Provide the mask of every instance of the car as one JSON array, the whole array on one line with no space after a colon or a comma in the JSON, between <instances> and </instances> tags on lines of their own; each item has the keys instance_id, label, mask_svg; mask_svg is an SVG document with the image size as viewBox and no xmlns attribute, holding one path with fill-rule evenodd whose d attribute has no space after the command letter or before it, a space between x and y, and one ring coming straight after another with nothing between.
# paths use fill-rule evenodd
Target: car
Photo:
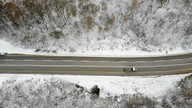
<instances>
[{"instance_id":1,"label":"car","mask_svg":"<svg viewBox=\"0 0 192 108\"><path fill-rule=\"evenodd\" d=\"M138 71L136 67L132 67L130 68L124 68L123 71L126 72L137 72Z\"/></svg>"},{"instance_id":2,"label":"car","mask_svg":"<svg viewBox=\"0 0 192 108\"><path fill-rule=\"evenodd\" d=\"M9 53L6 52L0 52L0 56L5 56Z\"/></svg>"},{"instance_id":3,"label":"car","mask_svg":"<svg viewBox=\"0 0 192 108\"><path fill-rule=\"evenodd\" d=\"M137 68L135 67L131 67L131 71L133 72L137 72Z\"/></svg>"}]
</instances>

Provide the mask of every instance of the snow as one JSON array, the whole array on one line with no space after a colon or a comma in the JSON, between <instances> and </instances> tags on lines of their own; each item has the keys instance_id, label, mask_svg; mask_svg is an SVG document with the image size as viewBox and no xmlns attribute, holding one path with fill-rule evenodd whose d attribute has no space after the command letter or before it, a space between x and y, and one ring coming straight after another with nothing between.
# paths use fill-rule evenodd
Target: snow
<instances>
[{"instance_id":1,"label":"snow","mask_svg":"<svg viewBox=\"0 0 192 108\"><path fill-rule=\"evenodd\" d=\"M164 54L168 51L170 53L184 50L185 51L192 50L192 32L191 34L192 13L191 8L192 2L188 2L188 4L182 0L178 0L177 2L167 1L163 4L158 1L136 0L88 0L84 1L72 1L62 8L58 9L53 5L49 5L47 10L42 17L35 9L33 14L22 2L16 4L26 10L23 14L23 17L32 16L20 24L18 30L10 20L2 21L0 25L0 38L5 39L12 43L15 46L19 46L27 49L31 48L35 50L37 49L41 52L57 52L63 54L73 54L77 55L82 54L101 55L105 55L109 52L113 55L145 55ZM77 11L75 16L66 13L73 7ZM89 16L92 20L89 22L91 27L87 27L88 22L84 20ZM51 4L54 2L48 1L41 1L42 4ZM93 8L85 9L82 7L88 7L93 5ZM14 2L14 0L4 0L3 3L10 1ZM136 5L131 10L132 5ZM94 13L90 10L96 11Z\"/></svg>"},{"instance_id":2,"label":"snow","mask_svg":"<svg viewBox=\"0 0 192 108\"><path fill-rule=\"evenodd\" d=\"M78 2L71 2L71 4L77 7L78 12L76 16L72 17L65 14L60 14L64 10L56 10L55 6L50 4L50 8L44 16L42 22L40 19L40 24L34 23L36 20L30 17L27 21L28 24L22 23L20 29L15 29L11 22L8 20L0 24L0 52L27 54L49 55L62 56L93 56L118 57L157 56L177 55L178 54L192 53L192 44L191 23L192 13L191 9L183 4L182 0L175 2L169 1L162 6L156 1L150 2L152 1L139 0L138 3L139 7L134 10L128 8L132 5L132 1L126 0L88 0L88 2L83 2L82 1L82 6L93 3L99 7L95 14L88 13L91 18L93 18L93 26L90 30L86 28L86 23L84 23L84 19L88 14L80 14L85 12L78 7L82 7ZM62 80L80 85L90 90L95 84L101 89L100 97L107 97L126 94L130 94L130 95L138 93L146 96L158 98L167 94L167 90L173 89L176 90L177 82L190 74L171 75L159 76L102 76L92 76L70 75L43 75L35 74L37 75L27 74L0 74L0 89L6 81L13 80L17 82L8 84L13 85L20 82L24 82L24 88L28 88L26 80L36 79L38 84L45 84L41 82L54 78L54 79L59 81ZM57 39L50 35L50 34L58 30L63 35L59 35L60 39ZM113 17L116 19L110 23L109 23L108 19ZM15 0L5 0L4 2L10 2ZM66 5L66 11L71 5ZM58 53L48 53L55 50ZM128 16L128 20L125 22L126 16ZM108 29L105 30L105 26L109 26ZM39 48L40 52L34 52ZM192 1L187 5L191 6ZM35 17L40 18L37 14ZM31 81L33 86L34 81ZM68 19L64 18L68 17Z\"/></svg>"},{"instance_id":3,"label":"snow","mask_svg":"<svg viewBox=\"0 0 192 108\"><path fill-rule=\"evenodd\" d=\"M0 77L0 85L5 81L10 79L14 79L18 81L16 82L21 82L31 78L36 79L44 79L57 78L65 80L73 83L78 84L89 89L95 85L98 85L101 89L101 96L104 97L108 96L109 94L115 96L113 95L129 94L142 93L140 94L146 95L152 97L158 97L166 93L166 90L174 88L176 85L176 83L189 74L176 75L160 76L148 76L144 77L140 76L125 77L115 76L82 76L76 75L78 76L68 75L29 75L5 74L1 74ZM152 53L147 53L139 51L133 49L128 53L130 54L126 54L120 51L113 52L105 51L107 52L101 51L102 52L97 51L97 53L93 52L89 52L85 54L74 54L72 55L83 56L150 56L165 55L166 52L162 53L156 53L150 52ZM20 48L14 46L4 40L0 40L0 52L16 53L33 54L44 54L42 53L34 53L34 50L27 50ZM178 49L168 54L181 54L181 52L188 53L180 49ZM71 55L64 52L60 52L56 55ZM43 53L46 54L48 53ZM52 55L54 54L49 54Z\"/></svg>"},{"instance_id":4,"label":"snow","mask_svg":"<svg viewBox=\"0 0 192 108\"><path fill-rule=\"evenodd\" d=\"M64 79L71 82L76 83L80 85L89 89L95 85L97 85L102 89L101 96L107 96L108 93L114 96L114 95L131 94L142 93L140 94L146 95L152 97L158 97L166 93L166 90L170 89L175 87L177 82L181 80L183 78L189 75L190 74L184 74L182 75L177 75L159 76L150 76L146 77L138 76L127 77L109 76L64 76L63 80Z\"/></svg>"},{"instance_id":5,"label":"snow","mask_svg":"<svg viewBox=\"0 0 192 108\"><path fill-rule=\"evenodd\" d=\"M37 80L43 81L44 79L47 80L54 78L55 79L62 80L73 83L77 84L86 88L87 89L91 89L94 85L98 85L98 86L101 90L100 96L102 97L113 96L117 96L125 94L134 94L139 93L146 96L158 98L166 94L167 90L171 89L175 89L178 81L191 74L170 75L160 76L131 76L127 77L119 76L91 76L71 75L48 75L26 74L28 75L20 74L1 74L0 77L0 88L2 83L3 82L10 79L18 80L17 81L17 82L21 82L32 79Z\"/></svg>"},{"instance_id":6,"label":"snow","mask_svg":"<svg viewBox=\"0 0 192 108\"><path fill-rule=\"evenodd\" d=\"M85 53L72 53L61 51L55 54L53 53L45 53L41 52L35 53L35 49L25 49L14 46L10 43L9 42L2 39L0 39L0 52L8 52L9 54L13 53L28 54L46 55L65 56L106 56L117 57L115 56L124 57L129 57L146 56L162 56L173 55L180 54L191 53L192 51L188 51L181 49L183 48L178 48L172 51L167 53L167 55L165 51L163 52L147 52L141 51L135 48L130 49L129 52L125 52L120 50L110 51L88 51Z\"/></svg>"},{"instance_id":7,"label":"snow","mask_svg":"<svg viewBox=\"0 0 192 108\"><path fill-rule=\"evenodd\" d=\"M19 53L30 54L34 53L34 50L30 49L24 49L17 47L16 47L12 45L8 42L4 40L0 40L0 52L4 52L13 53Z\"/></svg>"}]
</instances>

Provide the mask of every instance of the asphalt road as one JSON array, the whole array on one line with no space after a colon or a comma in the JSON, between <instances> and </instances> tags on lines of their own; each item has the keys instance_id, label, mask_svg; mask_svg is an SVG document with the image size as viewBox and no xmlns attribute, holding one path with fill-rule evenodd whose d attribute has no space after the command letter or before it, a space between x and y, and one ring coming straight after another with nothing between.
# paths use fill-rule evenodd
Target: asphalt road
<instances>
[{"instance_id":1,"label":"asphalt road","mask_svg":"<svg viewBox=\"0 0 192 108\"><path fill-rule=\"evenodd\" d=\"M44 74L59 74L92 75L116 75L120 76L133 75L157 75L170 74L187 73L192 72L192 54L177 55L173 56L153 57L129 57L131 58L123 57L81 57L53 56L48 56L26 55L22 55L12 54L14 55L0 56L0 73L25 73L29 74L33 73ZM135 67L139 70L136 72L132 72L130 68ZM126 68L126 72L123 70Z\"/></svg>"}]
</instances>

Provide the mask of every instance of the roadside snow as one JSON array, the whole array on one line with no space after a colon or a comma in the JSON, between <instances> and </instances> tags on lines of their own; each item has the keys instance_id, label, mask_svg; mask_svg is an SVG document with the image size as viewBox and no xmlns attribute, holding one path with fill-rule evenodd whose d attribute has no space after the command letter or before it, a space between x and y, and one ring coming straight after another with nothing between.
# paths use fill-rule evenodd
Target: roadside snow
<instances>
[{"instance_id":1,"label":"roadside snow","mask_svg":"<svg viewBox=\"0 0 192 108\"><path fill-rule=\"evenodd\" d=\"M102 56L107 57L109 56L114 57L118 56L119 57L129 57L146 56L162 56L173 55L180 54L191 53L192 51L185 51L181 48L176 49L171 51L172 52L164 52L166 51L158 52L146 52L139 50L135 48L130 49L127 53L127 50L126 52L118 50L114 51L88 51L84 53L74 53L59 51L59 52L55 54L56 53L46 53L40 52L36 53L35 50L36 49L24 49L14 46L10 43L4 40L0 39L0 52L16 53L25 54L29 54L46 55L63 56Z\"/></svg>"},{"instance_id":2,"label":"roadside snow","mask_svg":"<svg viewBox=\"0 0 192 108\"><path fill-rule=\"evenodd\" d=\"M13 79L17 82L23 82L31 79L43 81L44 80L48 80L53 78L57 80L64 80L68 82L74 83L84 87L88 89L90 89L95 85L99 85L97 86L101 89L101 93L100 95L101 97L105 97L126 94L134 94L139 93L143 95L146 95L150 97L154 97L156 98L160 97L165 94L166 94L167 90L171 89L175 89L178 81L187 76L191 74L170 75L162 76L133 76L129 77L113 76L84 76L76 75L78 76L70 75L33 75L29 74L25 75L19 74L0 74L0 88L2 84L2 83L6 81L7 80Z\"/></svg>"},{"instance_id":3,"label":"roadside snow","mask_svg":"<svg viewBox=\"0 0 192 108\"><path fill-rule=\"evenodd\" d=\"M24 49L17 47L16 47L12 45L8 42L4 40L1 40L0 38L0 52L4 52L13 53L17 53L30 54L34 53L34 50L30 49Z\"/></svg>"}]
</instances>

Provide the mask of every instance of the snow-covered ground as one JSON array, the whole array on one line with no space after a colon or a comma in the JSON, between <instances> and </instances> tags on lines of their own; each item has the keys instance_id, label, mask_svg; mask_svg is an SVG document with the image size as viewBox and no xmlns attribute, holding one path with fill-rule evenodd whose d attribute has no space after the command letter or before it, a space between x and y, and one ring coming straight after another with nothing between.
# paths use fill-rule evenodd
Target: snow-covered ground
<instances>
[{"instance_id":1,"label":"snow-covered ground","mask_svg":"<svg viewBox=\"0 0 192 108\"><path fill-rule=\"evenodd\" d=\"M128 94L132 95L138 93L146 96L158 98L166 94L168 89L175 89L177 85L177 81L178 82L185 77L191 75L189 74L174 75L160 76L134 76L128 77L114 76L94 76L66 75L34 75L26 74L28 75L16 74L0 74L0 88L2 85L2 83L7 81L8 80L16 80L14 84L16 84L20 82L24 82L31 79L35 80L39 80L38 84L39 83L43 81L52 79L65 81L80 85L80 86L84 87L89 90L95 85L97 85L101 89L100 94L101 97L115 96L119 96L124 94Z\"/></svg>"},{"instance_id":2,"label":"snow-covered ground","mask_svg":"<svg viewBox=\"0 0 192 108\"><path fill-rule=\"evenodd\" d=\"M34 52L34 50L30 49L32 50L27 49L23 49L18 47L13 46L12 44L4 40L0 40L0 52L14 53L28 54L33 54Z\"/></svg>"},{"instance_id":3,"label":"snow-covered ground","mask_svg":"<svg viewBox=\"0 0 192 108\"><path fill-rule=\"evenodd\" d=\"M27 54L35 54L46 55L65 56L123 56L127 57L148 56L161 56L174 55L178 54L191 53L192 51L187 50L189 51L187 51L182 49L177 48L179 49L177 49L167 53L165 52L146 52L134 49L134 48L128 52L118 51L101 51L89 52L89 51L85 53L76 53L62 52L62 51L55 54L56 53L51 53L35 52L35 49L26 49L20 48L16 46L14 46L10 43L4 40L0 39L0 52L16 53Z\"/></svg>"},{"instance_id":4,"label":"snow-covered ground","mask_svg":"<svg viewBox=\"0 0 192 108\"><path fill-rule=\"evenodd\" d=\"M191 74L160 76L141 77L137 76L129 77L91 76L81 76L59 75L36 75L0 74L0 107L13 108L62 108L128 108L163 108L167 108L167 106L175 108L191 108L192 105L190 99L191 97L186 93L190 93L191 89L191 80L188 81L180 80ZM90 89L95 85L99 86L100 92L100 96L95 98ZM186 89L180 87L182 83L188 85ZM184 103L187 102L187 104Z\"/></svg>"}]
</instances>

